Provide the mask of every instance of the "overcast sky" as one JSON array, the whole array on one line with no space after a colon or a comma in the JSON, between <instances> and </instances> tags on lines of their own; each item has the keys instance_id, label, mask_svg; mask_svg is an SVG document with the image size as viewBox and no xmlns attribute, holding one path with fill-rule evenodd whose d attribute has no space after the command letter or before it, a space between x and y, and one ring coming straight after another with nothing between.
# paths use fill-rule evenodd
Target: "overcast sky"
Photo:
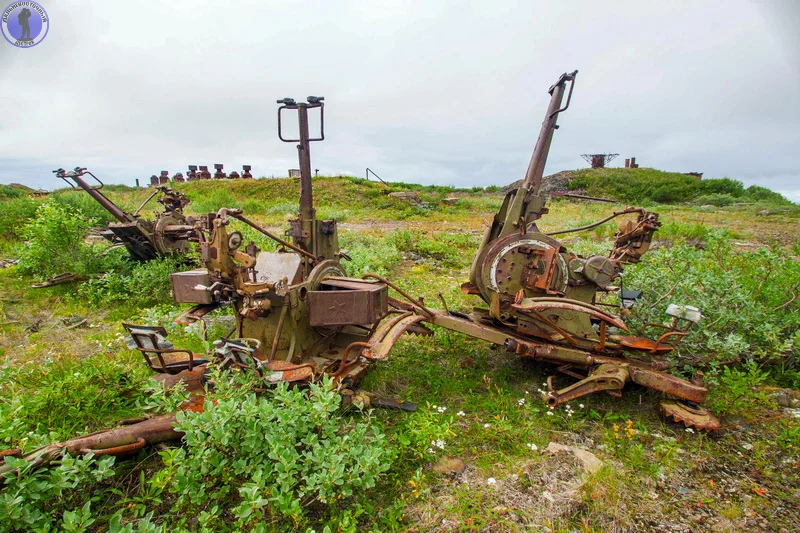
<instances>
[{"instance_id":1,"label":"overcast sky","mask_svg":"<svg viewBox=\"0 0 800 533\"><path fill-rule=\"evenodd\" d=\"M800 1L772 0L584 2L395 0L206 2L195 0L148 2L40 0L52 20L48 36L34 48L18 49L0 40L0 183L19 182L44 189L62 185L49 171L56 167L87 166L107 181L131 184L164 170L186 172L186 165L224 163L227 171L251 163L254 174L283 176L297 165L295 148L276 139L276 98L326 96L326 140L312 146L312 166L323 174L344 173L363 176L367 166L387 180L467 186L509 183L523 176L548 102L547 89L562 72L580 69L571 108L562 115L545 173L586 166L580 153L620 152L611 166L621 166L625 157L634 155L641 166L681 172L700 171L707 177L729 177L775 189L800 202L800 38Z\"/></svg>"}]
</instances>

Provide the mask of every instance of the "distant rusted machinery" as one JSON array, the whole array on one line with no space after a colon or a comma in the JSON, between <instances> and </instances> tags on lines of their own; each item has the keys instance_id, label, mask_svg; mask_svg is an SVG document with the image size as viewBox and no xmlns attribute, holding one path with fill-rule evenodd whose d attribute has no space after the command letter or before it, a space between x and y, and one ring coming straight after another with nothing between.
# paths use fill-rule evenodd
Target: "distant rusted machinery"
<instances>
[{"instance_id":1,"label":"distant rusted machinery","mask_svg":"<svg viewBox=\"0 0 800 533\"><path fill-rule=\"evenodd\" d=\"M193 220L183 215L183 208L189 204L189 199L183 194L161 185L144 201L134 213L129 213L123 210L101 192L104 185L96 176L85 168L77 167L71 171L59 169L53 171L56 175L74 188L78 187L84 190L118 221L111 223L102 235L113 244L123 244L133 259L140 261L146 261L159 257L185 254L191 250L190 240L194 235ZM155 196L161 194L157 201L164 207L163 212L156 214L153 221L141 219L139 213ZM96 185L92 185L82 178L87 174L96 181Z\"/></svg>"},{"instance_id":2,"label":"distant rusted machinery","mask_svg":"<svg viewBox=\"0 0 800 533\"><path fill-rule=\"evenodd\" d=\"M153 175L150 179L150 186L167 185L170 181L177 183L182 183L186 181L192 181L210 179L252 179L251 165L244 165L241 174L235 170L227 174L223 172L224 164L214 164L215 172L212 176L207 166L188 165L188 170L186 176L179 172L172 176L171 181L167 170L161 171L160 176Z\"/></svg>"},{"instance_id":3,"label":"distant rusted machinery","mask_svg":"<svg viewBox=\"0 0 800 533\"><path fill-rule=\"evenodd\" d=\"M592 169L603 168L611 161L616 158L620 154L582 154L581 157L585 160L590 163Z\"/></svg>"}]
</instances>

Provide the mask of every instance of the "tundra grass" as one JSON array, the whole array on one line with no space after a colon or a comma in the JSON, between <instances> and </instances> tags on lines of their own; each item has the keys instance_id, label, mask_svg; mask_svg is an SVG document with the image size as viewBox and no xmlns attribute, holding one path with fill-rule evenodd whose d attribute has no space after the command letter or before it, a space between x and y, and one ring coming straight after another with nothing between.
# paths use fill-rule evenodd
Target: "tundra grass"
<instances>
[{"instance_id":1,"label":"tundra grass","mask_svg":"<svg viewBox=\"0 0 800 533\"><path fill-rule=\"evenodd\" d=\"M417 412L375 411L373 423L385 433L394 459L392 468L360 503L345 498L336 512L363 506L356 531L549 531L798 529L800 422L772 402L769 386L795 380L796 367L739 363L710 369L711 404L720 410L725 431L709 437L665 421L656 413L660 396L648 390L629 390L622 399L597 394L572 402L569 409L548 410L538 397L554 367L527 363L497 347L434 327L433 336L403 337L386 360L378 362L361 384L365 390L418 403ZM167 302L146 309L127 301L88 300L74 285L33 291L30 279L11 268L0 270L0 432L3 447L31 447L109 426L116 420L145 413L147 372L140 355L123 346L121 320L167 323L172 341L199 351L209 348L196 333L169 324L181 307ZM463 195L464 207L437 205L425 211L386 199L379 185L353 182L352 190L340 193L344 178L319 179L319 212L344 217L340 238L353 260L344 264L352 276L372 272L386 275L431 306L468 311L480 301L460 291L477 243L502 198L485 192L418 189L425 202L447 195ZM778 214L756 215L746 208L703 209L689 206L657 206L664 224L656 238L673 254L721 240L744 253L772 244L776 254L793 255L799 232L790 217ZM144 451L135 461L119 465L112 480L70 490L70 501L80 508L82 490L93 497L91 530L105 530L116 513L134 528L151 511L150 522L167 527L172 519L168 494L154 495L150 481L166 468L160 457ZM214 201L248 202L258 221L279 227L292 212L298 185L289 179L257 182L194 183L181 186L199 198L220 194ZM553 201L541 227L546 231L585 225L625 206ZM569 248L592 254L606 249L617 225L611 222L580 236L566 238ZM570 456L542 453L551 441L589 450L603 462L601 470L588 475ZM467 465L464 474L437 474L432 468L443 456L458 457ZM110 195L128 208L144 198L142 190L109 190ZM297 530L324 530L327 513L297 526ZM662 296L670 290L670 283L656 279L646 290ZM788 322L776 323L775 337L787 341ZM756 273L764 255L743 255ZM790 302L779 316L788 321L798 309ZM69 328L74 315L88 319L85 326ZM629 269L659 268L656 260ZM191 209L217 210L211 201ZM3 251L11 254L19 243L11 242ZM714 284L706 283L697 290L713 290ZM686 276L702 276L688 268ZM366 206L352 200L355 194Z\"/></svg>"}]
</instances>

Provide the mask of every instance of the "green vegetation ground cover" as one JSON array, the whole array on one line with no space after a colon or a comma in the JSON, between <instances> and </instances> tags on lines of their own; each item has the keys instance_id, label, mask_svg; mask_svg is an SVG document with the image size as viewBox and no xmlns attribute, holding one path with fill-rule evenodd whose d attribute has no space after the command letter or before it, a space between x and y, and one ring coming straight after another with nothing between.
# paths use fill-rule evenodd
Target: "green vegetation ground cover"
<instances>
[{"instance_id":1,"label":"green vegetation ground cover","mask_svg":"<svg viewBox=\"0 0 800 533\"><path fill-rule=\"evenodd\" d=\"M796 224L784 213L755 217L749 205L711 210L688 206L659 206L664 225L657 235L661 245L625 273L625 285L646 290L630 321L633 326L661 318L668 301L698 305L706 316L701 330L676 355L682 364L699 365L712 388L709 403L721 416L727 430L713 437L687 432L657 416L658 394L633 389L622 400L596 395L551 412L538 400L538 392L551 369L529 364L480 342L438 329L433 337L407 337L364 379L364 389L419 402L417 413L338 411L322 389L313 402L299 402L284 390L260 399L233 387L222 393L223 407L183 423L196 432L184 448L142 452L135 460L112 465L109 460L64 460L57 469L21 476L0 492L0 528L15 531L121 531L238 530L259 527L266 531L473 531L656 529L798 529L800 423L775 404L772 394L778 387L797 388L800 308L793 298L800 282ZM160 263L136 267L118 256L108 260L113 273L83 284L36 291L28 287L47 265L46 257L23 253L37 244L62 241L98 220L97 213L50 199L34 224L22 231L29 245L7 238L0 255L25 258L20 266L0 270L0 446L29 448L105 427L131 415L170 409L169 399L153 385L139 355L124 347L120 320L167 324L174 343L200 351L209 347L196 328L183 329L170 323L179 310L170 300L164 274L176 266ZM362 208L335 191L344 179L332 179L328 185L320 179L319 212L347 210L340 241L353 259L347 266L349 274L384 273L433 305L440 292L451 309L467 310L478 302L459 291L484 225L501 199L484 191L421 190L421 194L461 195L467 207L435 204L426 212L393 203ZM231 183L211 184L201 197L253 202L249 207L262 222L279 225L294 209L295 182L275 183L249 196ZM579 226L603 217L610 206L554 200L542 225L545 230ZM584 447L604 461L602 469L579 483L569 458L540 453L552 441ZM615 225L608 224L568 241L569 247L584 254L606 250ZM434 473L432 466L444 455L463 458L468 470L456 478ZM93 246L66 240L77 264L98 272ZM57 210L67 210L82 223L50 231ZM141 190L109 190L126 207L140 202ZM354 180L350 196L366 197L375 185ZM315 445L331 450L331 465L320 469ZM73 328L62 319L76 315L88 318L87 327ZM343 467L315 480L305 478L337 463ZM225 329L222 317L211 337ZM225 204L200 206L212 211ZM566 482L580 487L565 492Z\"/></svg>"}]
</instances>

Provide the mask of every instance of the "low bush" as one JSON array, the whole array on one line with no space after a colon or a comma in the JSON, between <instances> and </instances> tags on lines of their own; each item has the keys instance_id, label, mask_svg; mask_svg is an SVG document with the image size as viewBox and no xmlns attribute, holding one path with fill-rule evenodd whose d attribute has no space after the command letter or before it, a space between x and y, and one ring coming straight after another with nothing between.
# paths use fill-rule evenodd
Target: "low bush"
<instances>
[{"instance_id":1,"label":"low bush","mask_svg":"<svg viewBox=\"0 0 800 533\"><path fill-rule=\"evenodd\" d=\"M146 378L148 371L141 361L141 356L121 357L100 353L83 359L73 354L40 357L36 363L19 367L4 366L0 370L0 449L13 448L26 449L108 427L118 420L138 415L136 403L141 395L141 385Z\"/></svg>"},{"instance_id":2,"label":"low bush","mask_svg":"<svg viewBox=\"0 0 800 533\"><path fill-rule=\"evenodd\" d=\"M49 199L37 207L35 218L29 221L21 230L22 237L26 240L26 245L20 248L19 271L27 275L42 279L66 272L72 272L78 274L90 274L102 271L105 258L99 255L99 249L85 243L84 239L89 230L97 224L97 220L87 216L77 209Z\"/></svg>"},{"instance_id":3,"label":"low bush","mask_svg":"<svg viewBox=\"0 0 800 533\"><path fill-rule=\"evenodd\" d=\"M204 413L179 413L178 428L185 433L185 448L176 452L170 461L174 466L174 483L170 488L177 496L177 507L192 511L193 516L180 525L218 531L266 531L265 521L294 529L308 521L311 508L317 516L329 514L331 519L350 511L338 509L340 500L360 499L392 465L384 435L367 421L348 420L337 415L341 398L329 382L311 386L308 391L281 385L261 397L251 393L246 385L223 376L213 403L207 400Z\"/></svg>"},{"instance_id":4,"label":"low bush","mask_svg":"<svg viewBox=\"0 0 800 533\"><path fill-rule=\"evenodd\" d=\"M124 302L141 306L147 306L172 302L170 274L190 268L182 258L161 257L142 263L129 260L125 251L117 250L113 257L107 258L105 262L106 272L100 277L88 280L79 287L78 293L94 305L106 305L118 302Z\"/></svg>"},{"instance_id":5,"label":"low bush","mask_svg":"<svg viewBox=\"0 0 800 533\"><path fill-rule=\"evenodd\" d=\"M104 457L98 460L90 456L78 458L66 456L58 461L56 466L34 471L26 460L6 457L4 462L19 472L6 474L5 485L0 493L0 527L2 531L23 532L46 532L55 531L54 524L60 524L59 531L72 532L84 532L97 521L92 512L92 504L100 498L90 490L87 495L84 488L114 476L114 457Z\"/></svg>"},{"instance_id":6,"label":"low bush","mask_svg":"<svg viewBox=\"0 0 800 533\"><path fill-rule=\"evenodd\" d=\"M0 203L0 210L2 210L2 216L0 216L0 241L4 240L10 242L22 240L23 228L35 217L37 208L40 202L26 196L21 195L18 197L12 197ZM8 188L12 191L16 191L15 190Z\"/></svg>"},{"instance_id":7,"label":"low bush","mask_svg":"<svg viewBox=\"0 0 800 533\"><path fill-rule=\"evenodd\" d=\"M711 205L719 207L729 206L736 202L737 198L727 193L713 193L699 196L692 202L698 205Z\"/></svg>"},{"instance_id":8,"label":"low bush","mask_svg":"<svg viewBox=\"0 0 800 533\"><path fill-rule=\"evenodd\" d=\"M665 309L669 303L686 304L700 308L705 317L692 335L678 347L681 354L700 354L705 363L712 365L752 360L767 366L780 365L785 371L798 368L800 362L800 264L782 250L761 249L743 252L734 250L730 240L711 234L705 251L684 243L660 249L645 256L640 264L627 267L623 278L627 288L649 289L634 309L635 325L651 322L663 322Z\"/></svg>"}]
</instances>

